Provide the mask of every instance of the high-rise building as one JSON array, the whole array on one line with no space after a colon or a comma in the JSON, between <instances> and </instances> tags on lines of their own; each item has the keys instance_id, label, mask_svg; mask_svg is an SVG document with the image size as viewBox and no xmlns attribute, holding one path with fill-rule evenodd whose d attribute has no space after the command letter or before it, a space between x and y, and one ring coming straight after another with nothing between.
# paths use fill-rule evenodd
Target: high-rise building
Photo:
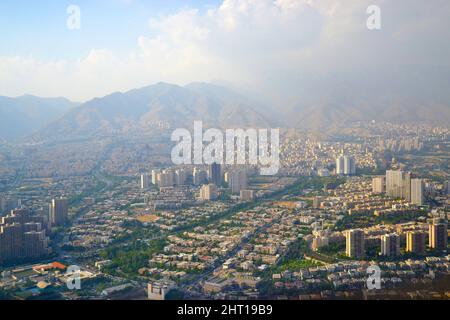
<instances>
[{"instance_id":1,"label":"high-rise building","mask_svg":"<svg viewBox=\"0 0 450 320\"><path fill-rule=\"evenodd\" d=\"M411 202L411 174L410 172L406 172L403 176L403 192L404 194L403 199L407 200L407 201Z\"/></svg>"},{"instance_id":2,"label":"high-rise building","mask_svg":"<svg viewBox=\"0 0 450 320\"><path fill-rule=\"evenodd\" d=\"M386 189L386 177L384 176L379 176L381 177L376 177L372 178L372 192L375 194L381 194L385 193Z\"/></svg>"},{"instance_id":3,"label":"high-rise building","mask_svg":"<svg viewBox=\"0 0 450 320\"><path fill-rule=\"evenodd\" d=\"M27 209L23 208L14 210L6 216L0 219L0 263L12 262L18 259L31 259L43 257L49 254L50 250L48 244L49 240L46 235L45 228L45 218L36 214Z\"/></svg>"},{"instance_id":4,"label":"high-rise building","mask_svg":"<svg viewBox=\"0 0 450 320\"><path fill-rule=\"evenodd\" d=\"M352 175L356 174L356 163L354 158L350 156L341 156L336 159L336 174L339 175Z\"/></svg>"},{"instance_id":5,"label":"high-rise building","mask_svg":"<svg viewBox=\"0 0 450 320\"><path fill-rule=\"evenodd\" d=\"M354 230L349 230L345 233L346 239L346 255L351 258L361 258L365 256L365 238L364 233L362 230L356 229Z\"/></svg>"},{"instance_id":6,"label":"high-rise building","mask_svg":"<svg viewBox=\"0 0 450 320\"><path fill-rule=\"evenodd\" d=\"M447 250L448 244L448 224L446 220L437 218L429 225L429 247L433 249L440 250Z\"/></svg>"},{"instance_id":7,"label":"high-rise building","mask_svg":"<svg viewBox=\"0 0 450 320\"><path fill-rule=\"evenodd\" d=\"M217 188L215 184L213 184L203 185L200 191L200 199L208 201L211 201L217 199Z\"/></svg>"},{"instance_id":8,"label":"high-rise building","mask_svg":"<svg viewBox=\"0 0 450 320\"><path fill-rule=\"evenodd\" d=\"M142 174L141 177L141 189L148 189L150 185L150 179L148 174Z\"/></svg>"},{"instance_id":9,"label":"high-rise building","mask_svg":"<svg viewBox=\"0 0 450 320\"><path fill-rule=\"evenodd\" d=\"M228 184L230 183L231 177L232 172L227 171L227 172L224 173L224 182Z\"/></svg>"},{"instance_id":10,"label":"high-rise building","mask_svg":"<svg viewBox=\"0 0 450 320\"><path fill-rule=\"evenodd\" d=\"M382 235L381 238L381 255L386 256L396 256L400 254L400 237L396 234L388 234L386 235Z\"/></svg>"},{"instance_id":11,"label":"high-rise building","mask_svg":"<svg viewBox=\"0 0 450 320\"><path fill-rule=\"evenodd\" d=\"M184 186L189 184L187 183L192 180L192 178L191 173L184 169L180 169L175 172L176 181L176 185L180 186Z\"/></svg>"},{"instance_id":12,"label":"high-rise building","mask_svg":"<svg viewBox=\"0 0 450 320\"><path fill-rule=\"evenodd\" d=\"M53 199L49 207L49 221L52 227L61 226L62 226L67 222L68 218L68 200L65 198L60 198L58 199Z\"/></svg>"},{"instance_id":13,"label":"high-rise building","mask_svg":"<svg viewBox=\"0 0 450 320\"><path fill-rule=\"evenodd\" d=\"M416 205L421 206L424 204L424 184L422 179L411 179L411 203Z\"/></svg>"},{"instance_id":14,"label":"high-rise building","mask_svg":"<svg viewBox=\"0 0 450 320\"><path fill-rule=\"evenodd\" d=\"M2 214L6 212L6 201L7 201L6 197L0 195L0 216L1 218Z\"/></svg>"},{"instance_id":15,"label":"high-rise building","mask_svg":"<svg viewBox=\"0 0 450 320\"><path fill-rule=\"evenodd\" d=\"M232 171L229 185L230 183L231 192L234 194L239 194L241 190L246 189L248 184L247 181L247 173L243 170Z\"/></svg>"},{"instance_id":16,"label":"high-rise building","mask_svg":"<svg viewBox=\"0 0 450 320\"><path fill-rule=\"evenodd\" d=\"M208 175L209 173L209 182L214 184L218 187L220 187L222 184L222 174L221 165L216 163L214 163L210 165Z\"/></svg>"},{"instance_id":17,"label":"high-rise building","mask_svg":"<svg viewBox=\"0 0 450 320\"><path fill-rule=\"evenodd\" d=\"M256 196L255 195L255 191L253 190L241 190L240 193L240 200L243 201L247 202L251 202L255 201Z\"/></svg>"},{"instance_id":18,"label":"high-rise building","mask_svg":"<svg viewBox=\"0 0 450 320\"><path fill-rule=\"evenodd\" d=\"M195 186L199 186L207 183L207 172L198 168L194 168L193 175L193 183Z\"/></svg>"},{"instance_id":19,"label":"high-rise building","mask_svg":"<svg viewBox=\"0 0 450 320\"><path fill-rule=\"evenodd\" d=\"M444 186L444 190L445 190L447 195L450 195L450 181L446 181Z\"/></svg>"},{"instance_id":20,"label":"high-rise building","mask_svg":"<svg viewBox=\"0 0 450 320\"><path fill-rule=\"evenodd\" d=\"M159 170L152 170L152 184L155 185L159 185L160 179L160 175L161 171Z\"/></svg>"},{"instance_id":21,"label":"high-rise building","mask_svg":"<svg viewBox=\"0 0 450 320\"><path fill-rule=\"evenodd\" d=\"M391 197L396 198L401 198L410 201L411 199L411 174L406 172L400 171L388 170L386 173L386 194Z\"/></svg>"},{"instance_id":22,"label":"high-rise building","mask_svg":"<svg viewBox=\"0 0 450 320\"><path fill-rule=\"evenodd\" d=\"M425 233L421 231L408 231L406 235L406 240L407 242L406 247L406 251L412 253L420 255L423 255L425 252Z\"/></svg>"},{"instance_id":23,"label":"high-rise building","mask_svg":"<svg viewBox=\"0 0 450 320\"><path fill-rule=\"evenodd\" d=\"M160 175L160 182L159 184L160 188L170 188L174 186L175 184L175 175L174 171L170 170L164 170Z\"/></svg>"},{"instance_id":24,"label":"high-rise building","mask_svg":"<svg viewBox=\"0 0 450 320\"><path fill-rule=\"evenodd\" d=\"M336 174L339 175L343 175L345 171L344 166L344 158L345 157L341 156L336 159Z\"/></svg>"},{"instance_id":25,"label":"high-rise building","mask_svg":"<svg viewBox=\"0 0 450 320\"><path fill-rule=\"evenodd\" d=\"M344 156L344 174L347 175L352 175L356 174L356 162L354 158L349 156Z\"/></svg>"}]
</instances>

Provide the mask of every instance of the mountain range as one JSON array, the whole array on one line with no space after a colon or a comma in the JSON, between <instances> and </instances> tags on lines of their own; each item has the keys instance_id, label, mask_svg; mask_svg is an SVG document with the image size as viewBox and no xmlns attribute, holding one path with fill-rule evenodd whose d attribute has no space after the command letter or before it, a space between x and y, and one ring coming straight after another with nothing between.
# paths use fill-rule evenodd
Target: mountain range
<instances>
[{"instance_id":1,"label":"mountain range","mask_svg":"<svg viewBox=\"0 0 450 320\"><path fill-rule=\"evenodd\" d=\"M42 98L29 95L25 95L20 97L14 98L0 96L0 139L9 140L13 139L24 138L37 131L64 115L70 109L79 105L78 103L72 102L64 98Z\"/></svg>"},{"instance_id":2,"label":"mountain range","mask_svg":"<svg viewBox=\"0 0 450 320\"><path fill-rule=\"evenodd\" d=\"M183 87L165 83L157 84L123 93L117 92L102 98L96 98L70 110L63 117L40 130L37 134L42 137L54 137L70 135L82 136L87 135L110 134L116 134L145 131L150 131L161 128L191 128L194 121L202 120L205 127L225 128L260 127L269 127L274 123L270 108L241 95L229 89L215 85L200 83L194 83Z\"/></svg>"},{"instance_id":3,"label":"mountain range","mask_svg":"<svg viewBox=\"0 0 450 320\"><path fill-rule=\"evenodd\" d=\"M348 71L295 80L297 97L285 108L285 118L288 126L294 128L303 128L316 131L328 131L338 128L355 121L384 121L410 123L430 123L443 126L450 126L450 68L414 66L394 66L390 68Z\"/></svg>"},{"instance_id":4,"label":"mountain range","mask_svg":"<svg viewBox=\"0 0 450 320\"><path fill-rule=\"evenodd\" d=\"M377 73L377 77L363 73L350 75L333 75L318 82L308 79L302 85L300 81L293 82L299 86L290 92L297 92L294 98L278 104L243 94L223 86L203 83L195 83L184 86L160 83L126 92L118 92L80 104L61 98L48 99L31 96L24 96L17 98L0 97L0 139L10 140L33 137L41 140L77 137L89 137L107 134L124 134L132 132L152 132L159 129L192 128L194 120L203 120L204 127L233 128L260 127L258 128L279 127L299 128L310 131L325 132L342 127L354 121L372 120L397 122L430 123L446 126L450 126L450 89L450 72L438 70L423 72L413 72L405 76L405 71L397 72L393 70L386 74Z\"/></svg>"}]
</instances>

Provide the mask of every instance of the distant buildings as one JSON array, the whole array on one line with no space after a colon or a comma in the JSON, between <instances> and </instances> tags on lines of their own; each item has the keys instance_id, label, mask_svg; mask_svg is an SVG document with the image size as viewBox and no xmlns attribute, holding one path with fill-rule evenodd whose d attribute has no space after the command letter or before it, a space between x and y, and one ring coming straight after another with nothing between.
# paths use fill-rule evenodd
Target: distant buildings
<instances>
[{"instance_id":1,"label":"distant buildings","mask_svg":"<svg viewBox=\"0 0 450 320\"><path fill-rule=\"evenodd\" d=\"M141 189L143 189L144 190L149 188L150 184L150 179L148 174L142 174L141 177Z\"/></svg>"},{"instance_id":2,"label":"distant buildings","mask_svg":"<svg viewBox=\"0 0 450 320\"><path fill-rule=\"evenodd\" d=\"M391 257L394 256L398 256L400 253L400 237L396 234L389 234L385 235L381 235L381 255L383 256L387 256Z\"/></svg>"},{"instance_id":3,"label":"distant buildings","mask_svg":"<svg viewBox=\"0 0 450 320\"><path fill-rule=\"evenodd\" d=\"M325 236L318 236L314 237L312 242L311 247L314 251L316 251L321 248L329 245L329 237Z\"/></svg>"},{"instance_id":4,"label":"distant buildings","mask_svg":"<svg viewBox=\"0 0 450 320\"><path fill-rule=\"evenodd\" d=\"M221 186L223 181L222 178L222 174L221 165L216 163L214 163L210 165L208 174L209 176L209 182L216 185L218 187L220 187Z\"/></svg>"},{"instance_id":5,"label":"distant buildings","mask_svg":"<svg viewBox=\"0 0 450 320\"><path fill-rule=\"evenodd\" d=\"M382 194L386 192L386 177L384 176L378 176L380 177L376 177L372 178L372 192L375 194Z\"/></svg>"},{"instance_id":6,"label":"distant buildings","mask_svg":"<svg viewBox=\"0 0 450 320\"><path fill-rule=\"evenodd\" d=\"M152 170L152 176L151 180L153 185L159 185L160 179L160 175L161 171L159 170Z\"/></svg>"},{"instance_id":7,"label":"distant buildings","mask_svg":"<svg viewBox=\"0 0 450 320\"><path fill-rule=\"evenodd\" d=\"M323 198L319 196L316 196L313 198L313 202L312 207L315 209L319 209L323 200Z\"/></svg>"},{"instance_id":8,"label":"distant buildings","mask_svg":"<svg viewBox=\"0 0 450 320\"><path fill-rule=\"evenodd\" d=\"M175 184L175 172L172 170L165 170L161 173L160 174L160 180L159 187L162 188L170 188L174 186Z\"/></svg>"},{"instance_id":9,"label":"distant buildings","mask_svg":"<svg viewBox=\"0 0 450 320\"><path fill-rule=\"evenodd\" d=\"M0 215L10 213L10 211L21 207L21 202L19 199L4 197L0 196Z\"/></svg>"},{"instance_id":10,"label":"distant buildings","mask_svg":"<svg viewBox=\"0 0 450 320\"><path fill-rule=\"evenodd\" d=\"M214 184L203 185L200 191L200 199L208 201L211 201L217 199L217 186Z\"/></svg>"},{"instance_id":11,"label":"distant buildings","mask_svg":"<svg viewBox=\"0 0 450 320\"><path fill-rule=\"evenodd\" d=\"M160 187L161 188L171 188L177 186L184 186L188 185L192 182L192 172L186 169L176 169L178 170L170 169L165 170L152 170L152 174L151 181L152 184ZM194 171L195 173L195 168Z\"/></svg>"},{"instance_id":12,"label":"distant buildings","mask_svg":"<svg viewBox=\"0 0 450 320\"><path fill-rule=\"evenodd\" d=\"M256 197L255 195L255 191L253 190L241 190L240 193L240 199L241 201L250 202L254 202Z\"/></svg>"},{"instance_id":13,"label":"distant buildings","mask_svg":"<svg viewBox=\"0 0 450 320\"><path fill-rule=\"evenodd\" d=\"M354 258L361 258L365 256L365 242L364 231L357 229L353 230L348 230L345 235L346 237L346 253L347 257Z\"/></svg>"},{"instance_id":14,"label":"distant buildings","mask_svg":"<svg viewBox=\"0 0 450 320\"><path fill-rule=\"evenodd\" d=\"M354 158L350 156L341 156L336 159L336 174L339 175L352 175L356 174L356 163Z\"/></svg>"},{"instance_id":15,"label":"distant buildings","mask_svg":"<svg viewBox=\"0 0 450 320\"><path fill-rule=\"evenodd\" d=\"M422 255L425 253L425 233L421 231L408 231L406 235L406 242L407 240L406 248L406 252L415 253L413 254Z\"/></svg>"},{"instance_id":16,"label":"distant buildings","mask_svg":"<svg viewBox=\"0 0 450 320\"><path fill-rule=\"evenodd\" d=\"M0 263L11 262L20 259L31 259L43 257L49 254L50 250L48 245L49 241L46 235L45 228L45 220L43 216L39 216L27 209L18 209L12 211L10 214L0 219Z\"/></svg>"},{"instance_id":17,"label":"distant buildings","mask_svg":"<svg viewBox=\"0 0 450 320\"><path fill-rule=\"evenodd\" d=\"M53 199L49 207L49 221L52 227L62 226L67 222L68 218L68 200L65 198L61 198L57 199Z\"/></svg>"},{"instance_id":18,"label":"distant buildings","mask_svg":"<svg viewBox=\"0 0 450 320\"><path fill-rule=\"evenodd\" d=\"M434 219L432 223L429 226L429 247L433 249L440 250L447 250L448 242L448 223L443 219Z\"/></svg>"},{"instance_id":19,"label":"distant buildings","mask_svg":"<svg viewBox=\"0 0 450 320\"><path fill-rule=\"evenodd\" d=\"M424 184L422 179L411 178L411 173L402 171L388 170L386 173L386 195L395 198L400 198L406 200L411 203L420 206L424 205ZM379 191L378 178L374 178L373 183L374 193L375 189Z\"/></svg>"},{"instance_id":20,"label":"distant buildings","mask_svg":"<svg viewBox=\"0 0 450 320\"><path fill-rule=\"evenodd\" d=\"M422 179L411 179L411 203L420 206L424 205L424 184Z\"/></svg>"},{"instance_id":21,"label":"distant buildings","mask_svg":"<svg viewBox=\"0 0 450 320\"><path fill-rule=\"evenodd\" d=\"M190 172L185 169L177 169L175 173L175 184L178 186L183 186L188 185L188 183L192 180L192 176L191 172Z\"/></svg>"},{"instance_id":22,"label":"distant buildings","mask_svg":"<svg viewBox=\"0 0 450 320\"><path fill-rule=\"evenodd\" d=\"M208 176L207 172L198 168L194 168L193 173L193 183L195 186L199 186L207 183Z\"/></svg>"},{"instance_id":23,"label":"distant buildings","mask_svg":"<svg viewBox=\"0 0 450 320\"><path fill-rule=\"evenodd\" d=\"M326 177L330 176L330 173L328 169L324 168L320 169L319 169L317 173L318 175L318 176L322 177Z\"/></svg>"},{"instance_id":24,"label":"distant buildings","mask_svg":"<svg viewBox=\"0 0 450 320\"><path fill-rule=\"evenodd\" d=\"M247 173L243 170L236 170L231 173L230 181L229 182L232 194L239 194L241 190L246 189L248 184L247 179Z\"/></svg>"},{"instance_id":25,"label":"distant buildings","mask_svg":"<svg viewBox=\"0 0 450 320\"><path fill-rule=\"evenodd\" d=\"M386 173L386 194L391 197L396 198L401 198L410 201L411 199L411 174L403 171L388 170Z\"/></svg>"}]
</instances>

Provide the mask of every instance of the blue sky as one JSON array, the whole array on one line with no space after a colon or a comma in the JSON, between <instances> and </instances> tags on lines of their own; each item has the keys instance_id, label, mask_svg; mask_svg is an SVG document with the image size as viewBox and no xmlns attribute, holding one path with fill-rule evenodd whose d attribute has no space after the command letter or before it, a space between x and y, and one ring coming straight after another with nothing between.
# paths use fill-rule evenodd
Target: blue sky
<instances>
[{"instance_id":1,"label":"blue sky","mask_svg":"<svg viewBox=\"0 0 450 320\"><path fill-rule=\"evenodd\" d=\"M151 35L148 25L150 17L157 17L161 15L168 15L187 8L195 8L201 10L220 4L220 0L208 0L204 1L196 0L76 0L70 1L60 0L0 0L0 56L30 56L45 60L77 58L88 54L91 49L96 48L110 49L118 53L127 51L134 47L139 36L144 34ZM82 24L81 30L71 31L66 28L66 23L68 16L66 12L68 6L73 4L79 6L81 10Z\"/></svg>"},{"instance_id":2,"label":"blue sky","mask_svg":"<svg viewBox=\"0 0 450 320\"><path fill-rule=\"evenodd\" d=\"M368 68L387 67L404 64L412 64L450 67L450 1L442 0L184 0L0 0L0 95L15 96L30 94L41 96L64 96L76 101L83 101L117 91L125 91L162 81L182 85L192 82L205 82L218 81L250 90L278 95L284 99L296 94L301 79L317 78L345 70L363 72ZM375 4L381 8L382 30L370 31L367 27L368 7ZM81 30L68 30L68 5L78 5L81 10Z\"/></svg>"}]
</instances>

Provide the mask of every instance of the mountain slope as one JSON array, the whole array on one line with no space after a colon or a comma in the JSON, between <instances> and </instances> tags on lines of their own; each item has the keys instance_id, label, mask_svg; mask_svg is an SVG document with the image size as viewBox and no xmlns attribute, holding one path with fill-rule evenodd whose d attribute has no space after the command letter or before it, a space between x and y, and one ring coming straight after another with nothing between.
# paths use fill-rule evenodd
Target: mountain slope
<instances>
[{"instance_id":1,"label":"mountain slope","mask_svg":"<svg viewBox=\"0 0 450 320\"><path fill-rule=\"evenodd\" d=\"M267 115L267 108L223 87L207 84L196 83L184 87L163 83L159 83L154 85L121 93L115 93L102 98L93 99L78 107L71 110L60 119L54 122L38 134L47 138L58 136L83 135L97 135L115 133L119 134L128 132L151 131L158 127L163 126L167 128L192 128L194 121L202 120L205 127L231 128L238 127L267 127L272 125L271 117Z\"/></svg>"},{"instance_id":2,"label":"mountain slope","mask_svg":"<svg viewBox=\"0 0 450 320\"><path fill-rule=\"evenodd\" d=\"M13 98L0 96L0 138L7 140L18 139L22 138L45 126L63 115L69 109L77 105L77 103L72 102L64 98L42 98L29 95Z\"/></svg>"},{"instance_id":3,"label":"mountain slope","mask_svg":"<svg viewBox=\"0 0 450 320\"><path fill-rule=\"evenodd\" d=\"M289 126L318 131L331 131L355 121L375 120L382 121L417 123L430 123L443 126L450 126L450 68L423 68L416 66L404 66L385 70L363 70L359 72L335 74L319 77L319 81L308 79L301 84L297 99L284 110Z\"/></svg>"}]
</instances>

